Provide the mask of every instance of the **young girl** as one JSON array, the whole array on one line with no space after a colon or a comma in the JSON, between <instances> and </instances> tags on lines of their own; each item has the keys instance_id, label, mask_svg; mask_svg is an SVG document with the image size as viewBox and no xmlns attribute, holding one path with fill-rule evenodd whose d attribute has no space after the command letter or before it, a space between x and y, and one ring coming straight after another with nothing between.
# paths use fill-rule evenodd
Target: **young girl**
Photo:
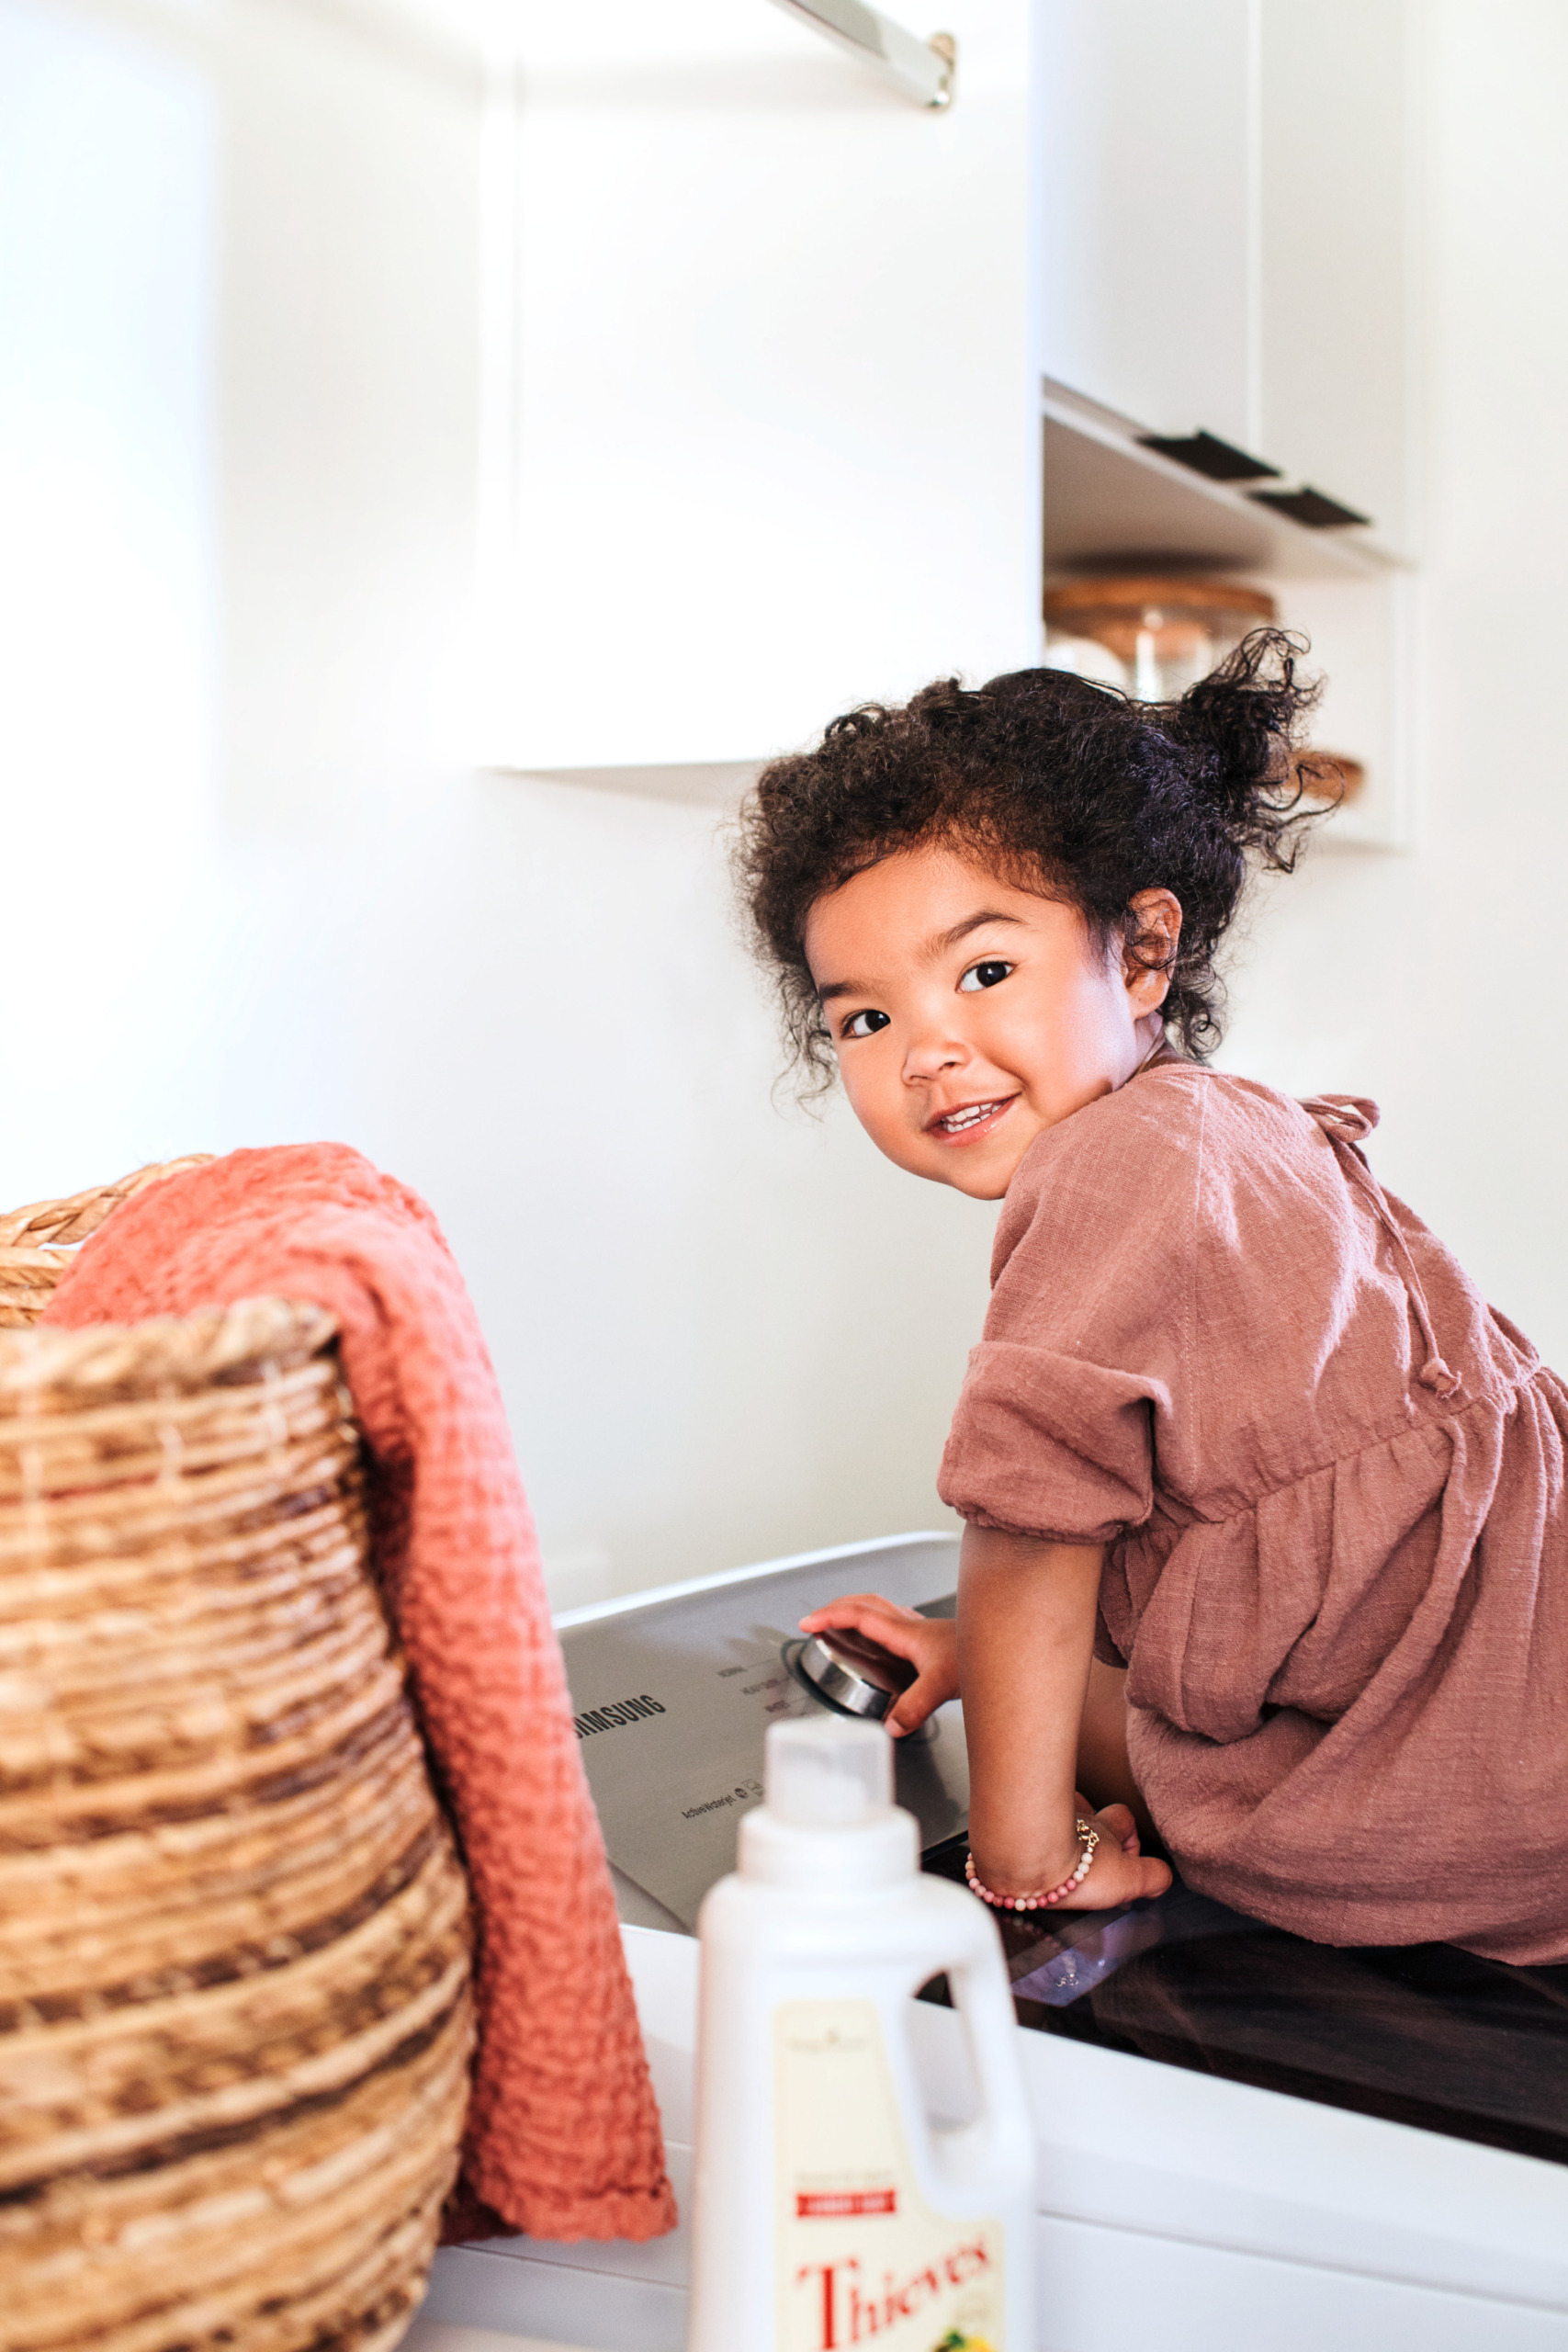
<instances>
[{"instance_id":1,"label":"young girl","mask_svg":"<svg viewBox=\"0 0 1568 2352\"><path fill-rule=\"evenodd\" d=\"M1164 1890L1170 1873L1139 1846L1152 1825L1188 1883L1261 1919L1330 1944L1447 1940L1517 1963L1568 1958L1568 1392L1414 1215L1378 1186L1359 1147L1377 1111L1344 1096L1301 1102L1202 1065L1220 1031L1213 958L1254 858L1288 868L1296 828L1287 752L1310 693L1296 683L1290 640L1264 632L1174 706L1153 708L1051 670L927 688L905 708L867 708L834 721L818 750L769 766L746 809L739 860L756 934L778 978L790 1038L807 1069L836 1069L872 1140L902 1169L986 1200L1000 1199L990 1311L955 1413L938 1487L965 1521L956 1626L921 1620L873 1594L852 1595L802 1622L861 1630L919 1668L891 1725L905 1734L961 1689L972 1765L971 1884L1001 1905L1102 1908Z\"/></svg>"}]
</instances>

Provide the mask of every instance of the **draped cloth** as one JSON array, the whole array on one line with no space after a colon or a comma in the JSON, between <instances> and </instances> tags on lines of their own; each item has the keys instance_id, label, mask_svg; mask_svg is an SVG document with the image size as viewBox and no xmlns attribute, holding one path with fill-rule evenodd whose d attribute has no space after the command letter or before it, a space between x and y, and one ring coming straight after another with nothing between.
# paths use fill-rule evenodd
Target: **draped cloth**
<instances>
[{"instance_id":1,"label":"draped cloth","mask_svg":"<svg viewBox=\"0 0 1568 2352\"><path fill-rule=\"evenodd\" d=\"M1495 1960L1536 1962L1568 1959L1568 1390L1413 1213L1377 1184L1360 1148L1377 1109L1350 1096L1296 1102L1258 1084L1168 1059L1042 1134L1019 1167L998 1223L990 1312L965 1380L938 1482L944 1500L977 1524L1106 1547L1097 1652L1126 1668L1130 1762L1158 1827L1189 1883L1266 1921L1326 1944L1452 1942Z\"/></svg>"},{"instance_id":2,"label":"draped cloth","mask_svg":"<svg viewBox=\"0 0 1568 2352\"><path fill-rule=\"evenodd\" d=\"M581 1767L535 1537L491 1363L458 1270L426 1204L346 1147L321 1145L237 1153L156 1184L126 1203L81 1252L43 1320L70 1328L178 1314L265 1295L316 1303L336 1317L343 1370L367 1450L374 1564L407 1657L416 1711L460 1838L477 1911L479 2040L460 2188L448 2220L447 2236L521 2230L549 2239L656 2236L674 2224L658 2115L623 1953L603 1840Z\"/></svg>"}]
</instances>

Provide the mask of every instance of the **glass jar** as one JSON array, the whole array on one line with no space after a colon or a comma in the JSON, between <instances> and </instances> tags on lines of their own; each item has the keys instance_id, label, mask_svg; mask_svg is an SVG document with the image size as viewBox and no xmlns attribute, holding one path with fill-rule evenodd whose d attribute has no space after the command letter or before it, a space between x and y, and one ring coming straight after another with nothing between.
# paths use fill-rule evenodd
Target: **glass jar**
<instances>
[{"instance_id":1,"label":"glass jar","mask_svg":"<svg viewBox=\"0 0 1568 2352\"><path fill-rule=\"evenodd\" d=\"M1276 601L1264 590L1226 579L1146 574L1080 578L1051 587L1045 593L1046 663L1119 686L1141 702L1172 701L1217 665L1250 629L1276 621Z\"/></svg>"},{"instance_id":2,"label":"glass jar","mask_svg":"<svg viewBox=\"0 0 1568 2352\"><path fill-rule=\"evenodd\" d=\"M1250 630L1277 621L1278 606L1267 591L1228 579L1152 573L1078 578L1046 589L1043 605L1046 631L1045 663L1117 687L1140 702L1173 701L1224 660ZM1291 756L1289 780L1309 805L1324 808L1342 807L1359 797L1367 780L1363 763L1347 754L1306 749Z\"/></svg>"}]
</instances>

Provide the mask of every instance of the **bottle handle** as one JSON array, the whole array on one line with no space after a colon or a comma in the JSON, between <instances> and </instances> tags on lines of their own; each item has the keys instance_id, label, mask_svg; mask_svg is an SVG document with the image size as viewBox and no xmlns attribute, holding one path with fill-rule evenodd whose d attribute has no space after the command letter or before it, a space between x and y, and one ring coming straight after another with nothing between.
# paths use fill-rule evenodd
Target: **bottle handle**
<instances>
[{"instance_id":1,"label":"bottle handle","mask_svg":"<svg viewBox=\"0 0 1568 2352\"><path fill-rule=\"evenodd\" d=\"M1032 2133L1021 2120L1016 2018L1004 1965L999 1965L995 1924L982 1916L967 1951L949 1962L946 1970L954 2010L961 2022L978 2099L977 2112L967 2123L928 2126L932 2161L955 2188L964 2187L981 2161L990 2169L998 2130L1013 2129L1021 2142L1011 2159L1022 2187L1034 2169Z\"/></svg>"}]
</instances>

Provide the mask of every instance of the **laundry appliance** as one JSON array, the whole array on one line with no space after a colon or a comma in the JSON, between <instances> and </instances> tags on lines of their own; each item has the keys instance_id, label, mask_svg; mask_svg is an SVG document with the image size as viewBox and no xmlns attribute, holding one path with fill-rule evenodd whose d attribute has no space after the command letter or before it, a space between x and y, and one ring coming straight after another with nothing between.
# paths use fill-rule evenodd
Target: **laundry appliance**
<instances>
[{"instance_id":1,"label":"laundry appliance","mask_svg":"<svg viewBox=\"0 0 1568 2352\"><path fill-rule=\"evenodd\" d=\"M1037 2252L1043 2352L1568 2352L1568 1968L1511 1970L1441 1947L1355 1953L1314 1946L1247 1918L1177 1883L1164 1898L1111 1911L1004 1921L1018 2021L1017 2058L1038 2125ZM679 2352L683 2346L696 1988L695 1913L708 1886L733 1865L739 1816L760 1798L767 1724L832 1703L875 1713L878 1680L849 1653L803 1657L799 1617L836 1594L868 1588L935 1615L952 1611L958 1544L950 1534L916 1533L795 1556L574 1611L558 1619L584 1760L603 1823L683 2222L674 2236L642 2247L502 2239L437 2256L424 2317L616 2352ZM961 1878L968 1797L961 1710L953 1702L896 1750L897 1795L919 1820L925 1868ZM933 2115L959 2120L970 2093L962 2030L939 1982L911 2002L911 2035Z\"/></svg>"}]
</instances>

